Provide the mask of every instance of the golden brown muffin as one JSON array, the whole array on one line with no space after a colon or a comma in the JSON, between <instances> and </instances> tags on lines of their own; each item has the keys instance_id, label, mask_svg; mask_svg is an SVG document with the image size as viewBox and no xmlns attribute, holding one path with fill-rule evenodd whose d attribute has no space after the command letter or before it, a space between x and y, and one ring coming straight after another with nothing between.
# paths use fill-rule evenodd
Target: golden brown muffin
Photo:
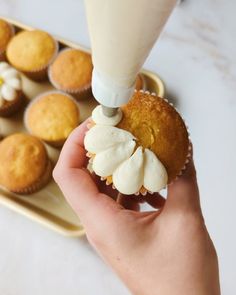
<instances>
[{"instance_id":1,"label":"golden brown muffin","mask_svg":"<svg viewBox=\"0 0 236 295\"><path fill-rule=\"evenodd\" d=\"M33 136L21 133L17 133L9 136L0 142L0 185L15 193L26 194L34 192L38 190L48 182L51 176L51 164L48 158L46 150L42 142Z\"/></svg>"},{"instance_id":2,"label":"golden brown muffin","mask_svg":"<svg viewBox=\"0 0 236 295\"><path fill-rule=\"evenodd\" d=\"M37 30L31 31L23 31L14 36L8 44L6 53L9 61L14 67L23 72L31 78L34 79L39 80L46 77L47 71L48 66L56 56L58 47L56 41L47 33L43 31Z\"/></svg>"},{"instance_id":3,"label":"golden brown muffin","mask_svg":"<svg viewBox=\"0 0 236 295\"><path fill-rule=\"evenodd\" d=\"M5 60L5 51L8 43L14 34L14 30L13 26L5 21L6 20L0 19L0 61Z\"/></svg>"},{"instance_id":4,"label":"golden brown muffin","mask_svg":"<svg viewBox=\"0 0 236 295\"><path fill-rule=\"evenodd\" d=\"M184 122L176 110L167 102L163 99L147 93L140 92L136 92L128 104L122 107L123 117L121 122L116 126L132 133L137 139L137 144L154 152L158 158L166 168L168 175L168 183L174 180L184 166L188 155L189 143L188 133Z\"/></svg>"},{"instance_id":5,"label":"golden brown muffin","mask_svg":"<svg viewBox=\"0 0 236 295\"><path fill-rule=\"evenodd\" d=\"M51 82L57 89L62 90L70 94L76 95L79 99L79 95L91 88L91 79L93 66L92 65L91 55L85 52L79 50L73 49L63 49L59 54L49 68L49 77Z\"/></svg>"},{"instance_id":6,"label":"golden brown muffin","mask_svg":"<svg viewBox=\"0 0 236 295\"><path fill-rule=\"evenodd\" d=\"M30 133L52 145L57 146L62 146L65 141L73 129L77 127L79 123L79 110L77 104L72 97L66 94L55 91L56 92L49 92L42 94L31 102L27 109L25 113L25 124Z\"/></svg>"}]
</instances>

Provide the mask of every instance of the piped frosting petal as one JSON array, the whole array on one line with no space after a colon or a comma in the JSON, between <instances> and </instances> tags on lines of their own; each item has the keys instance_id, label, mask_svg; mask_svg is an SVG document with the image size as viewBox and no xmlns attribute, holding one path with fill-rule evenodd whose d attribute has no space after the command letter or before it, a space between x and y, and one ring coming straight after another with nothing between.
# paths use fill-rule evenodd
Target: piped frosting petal
<instances>
[{"instance_id":1,"label":"piped frosting petal","mask_svg":"<svg viewBox=\"0 0 236 295\"><path fill-rule=\"evenodd\" d=\"M5 69L1 74L1 76L4 80L14 78L18 78L19 76L19 72L13 68L10 67L9 69Z\"/></svg>"},{"instance_id":2,"label":"piped frosting petal","mask_svg":"<svg viewBox=\"0 0 236 295\"><path fill-rule=\"evenodd\" d=\"M95 154L96 154L109 148L117 144L118 143L129 141L135 139L135 137L130 133L124 130L111 126L96 125L90 129L89 130L86 134L84 141L85 149L89 152Z\"/></svg>"},{"instance_id":3,"label":"piped frosting petal","mask_svg":"<svg viewBox=\"0 0 236 295\"><path fill-rule=\"evenodd\" d=\"M158 192L166 186L168 181L168 177L167 172L164 166L157 157L151 150L147 149L145 149L144 156L144 177L143 184L146 189L152 192Z\"/></svg>"},{"instance_id":4,"label":"piped frosting petal","mask_svg":"<svg viewBox=\"0 0 236 295\"><path fill-rule=\"evenodd\" d=\"M15 90L10 86L6 84L4 84L1 89L1 94L2 98L6 100L7 101L11 101L15 99L17 94Z\"/></svg>"},{"instance_id":5,"label":"piped frosting petal","mask_svg":"<svg viewBox=\"0 0 236 295\"><path fill-rule=\"evenodd\" d=\"M5 62L1 62L0 65L0 76L1 74L1 73L5 71L6 69L10 68L9 64Z\"/></svg>"},{"instance_id":6,"label":"piped frosting petal","mask_svg":"<svg viewBox=\"0 0 236 295\"><path fill-rule=\"evenodd\" d=\"M21 90L22 86L21 88L21 80L13 77L14 78L11 78L7 80L6 79L6 84L12 87L17 90Z\"/></svg>"},{"instance_id":7,"label":"piped frosting petal","mask_svg":"<svg viewBox=\"0 0 236 295\"><path fill-rule=\"evenodd\" d=\"M114 171L113 176L113 182L118 191L124 194L131 195L129 194L134 194L139 191L143 184L143 175L144 177L143 169L143 165L144 159L142 149L140 146L135 152L129 159L125 161Z\"/></svg>"},{"instance_id":8,"label":"piped frosting petal","mask_svg":"<svg viewBox=\"0 0 236 295\"><path fill-rule=\"evenodd\" d=\"M131 140L129 141L120 143L104 151L98 153L93 160L92 167L94 172L98 175L102 177L106 177L112 175L113 173L120 164L126 160L129 159L133 152L136 144L135 141Z\"/></svg>"}]
</instances>

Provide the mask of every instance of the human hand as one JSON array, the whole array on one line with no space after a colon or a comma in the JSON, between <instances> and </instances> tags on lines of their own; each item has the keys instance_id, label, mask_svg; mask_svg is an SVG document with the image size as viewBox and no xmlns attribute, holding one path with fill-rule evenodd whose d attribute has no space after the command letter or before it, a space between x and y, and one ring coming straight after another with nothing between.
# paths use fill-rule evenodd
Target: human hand
<instances>
[{"instance_id":1,"label":"human hand","mask_svg":"<svg viewBox=\"0 0 236 295\"><path fill-rule=\"evenodd\" d=\"M107 186L96 177L92 176L85 168L87 163L86 153L83 144L87 121L72 132L65 144L53 173L55 179L71 206L79 216L85 228L88 239L100 255L115 271L134 295L153 295L157 294L164 295L216 295L220 294L217 255L204 223L200 206L198 189L193 161L190 162L184 174L172 184L168 186L168 192L166 202L159 194L148 195L145 199L155 207L162 209L149 212L138 212L139 207L136 196L119 196L120 204L112 199L118 193Z\"/></svg>"}]
</instances>

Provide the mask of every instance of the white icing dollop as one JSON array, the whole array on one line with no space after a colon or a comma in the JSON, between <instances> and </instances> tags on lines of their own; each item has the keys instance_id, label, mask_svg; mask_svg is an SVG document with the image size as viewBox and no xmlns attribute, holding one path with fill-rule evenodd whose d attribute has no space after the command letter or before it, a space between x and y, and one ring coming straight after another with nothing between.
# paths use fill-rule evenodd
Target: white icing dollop
<instances>
[{"instance_id":1,"label":"white icing dollop","mask_svg":"<svg viewBox=\"0 0 236 295\"><path fill-rule=\"evenodd\" d=\"M168 177L167 172L164 166L154 153L150 150L139 147L135 150L136 142L135 143L136 138L129 132L111 125L112 120L110 120L102 114L102 116L98 115L103 110L97 107L93 112L92 118L97 125L93 126L86 134L84 141L85 149L90 153L96 155L91 160L92 169L98 176L105 177L112 176L113 183L117 190L122 193L128 195L138 193L142 186L150 192L158 192L166 186L168 181ZM113 123L117 123L116 119ZM104 116L105 120L101 119Z\"/></svg>"},{"instance_id":2,"label":"white icing dollop","mask_svg":"<svg viewBox=\"0 0 236 295\"><path fill-rule=\"evenodd\" d=\"M158 192L166 186L168 179L167 171L166 170L164 166L154 153L150 150L149 149L145 149L144 156L144 177L143 184L146 189L152 192Z\"/></svg>"},{"instance_id":3,"label":"white icing dollop","mask_svg":"<svg viewBox=\"0 0 236 295\"><path fill-rule=\"evenodd\" d=\"M144 159L142 149L141 147L138 147L134 154L127 160L122 163L114 172L112 176L114 185L117 189L120 192L128 195L133 194L139 191L143 184L143 177L144 179L143 170L143 165Z\"/></svg>"},{"instance_id":4,"label":"white icing dollop","mask_svg":"<svg viewBox=\"0 0 236 295\"><path fill-rule=\"evenodd\" d=\"M111 126L96 125L90 129L86 134L84 141L84 145L86 150L91 153L93 154L97 154L97 153L105 150L119 143L129 141L135 139L135 137L130 133L124 130Z\"/></svg>"},{"instance_id":5,"label":"white icing dollop","mask_svg":"<svg viewBox=\"0 0 236 295\"><path fill-rule=\"evenodd\" d=\"M102 177L106 177L112 175L115 170L116 172L116 170L121 163L130 158L134 150L136 144L134 140L130 140L130 141L123 142L113 146L103 151L98 153L93 160L92 167L93 171L98 175Z\"/></svg>"},{"instance_id":6,"label":"white icing dollop","mask_svg":"<svg viewBox=\"0 0 236 295\"><path fill-rule=\"evenodd\" d=\"M115 126L116 125L121 121L122 117L122 112L120 108L118 109L116 114L114 116L110 117L105 116L103 113L102 107L103 106L99 105L93 110L92 114L92 118L95 123L99 125Z\"/></svg>"},{"instance_id":7,"label":"white icing dollop","mask_svg":"<svg viewBox=\"0 0 236 295\"><path fill-rule=\"evenodd\" d=\"M18 91L22 89L21 82L21 78L18 71L16 70L7 63L5 62L0 62L0 106L2 106L4 102L4 100L7 101L12 101L16 98L17 92Z\"/></svg>"}]
</instances>

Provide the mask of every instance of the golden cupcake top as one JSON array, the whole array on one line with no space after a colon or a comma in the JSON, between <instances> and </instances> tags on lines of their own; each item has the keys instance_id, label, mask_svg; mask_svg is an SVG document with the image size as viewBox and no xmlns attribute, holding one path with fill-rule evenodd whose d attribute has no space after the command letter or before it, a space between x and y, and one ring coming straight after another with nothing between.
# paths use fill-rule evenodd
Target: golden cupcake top
<instances>
[{"instance_id":1,"label":"golden cupcake top","mask_svg":"<svg viewBox=\"0 0 236 295\"><path fill-rule=\"evenodd\" d=\"M53 38L47 33L43 31L37 30L31 31L23 31L14 36L9 43L7 47L7 57L10 63L18 69L22 71L34 71L41 70L49 64L53 58L57 50L57 45Z\"/></svg>"},{"instance_id":2,"label":"golden cupcake top","mask_svg":"<svg viewBox=\"0 0 236 295\"><path fill-rule=\"evenodd\" d=\"M30 104L26 111L25 116L25 121L28 128L32 134L46 141L57 141L64 140L68 137L72 130L78 126L79 122L79 110L77 105L75 101L69 96L65 94L58 92L50 92L40 96Z\"/></svg>"},{"instance_id":3,"label":"golden cupcake top","mask_svg":"<svg viewBox=\"0 0 236 295\"><path fill-rule=\"evenodd\" d=\"M9 41L12 37L14 33L12 26L9 24L4 20L0 19L0 52L5 51L7 45Z\"/></svg>"},{"instance_id":4,"label":"golden cupcake top","mask_svg":"<svg viewBox=\"0 0 236 295\"><path fill-rule=\"evenodd\" d=\"M42 177L44 173L48 163L48 159L46 150L43 144L36 138L30 135L18 133L9 136L4 139L0 142L0 184L5 187L12 191L16 191L32 185L40 178Z\"/></svg>"},{"instance_id":5,"label":"golden cupcake top","mask_svg":"<svg viewBox=\"0 0 236 295\"><path fill-rule=\"evenodd\" d=\"M79 50L73 49L68 49L61 51L50 67L49 71L49 75L53 84L58 88L62 90L78 90L81 88L85 88L90 86L93 66L92 65L91 55L85 52Z\"/></svg>"},{"instance_id":6,"label":"golden cupcake top","mask_svg":"<svg viewBox=\"0 0 236 295\"><path fill-rule=\"evenodd\" d=\"M162 98L149 94L141 92L136 92L128 104L122 107L123 117L117 127L129 131L137 140L138 145L149 149L156 154L167 170L169 183L174 179L184 166L188 153L189 144L188 133L184 121L176 110L167 102Z\"/></svg>"}]
</instances>

